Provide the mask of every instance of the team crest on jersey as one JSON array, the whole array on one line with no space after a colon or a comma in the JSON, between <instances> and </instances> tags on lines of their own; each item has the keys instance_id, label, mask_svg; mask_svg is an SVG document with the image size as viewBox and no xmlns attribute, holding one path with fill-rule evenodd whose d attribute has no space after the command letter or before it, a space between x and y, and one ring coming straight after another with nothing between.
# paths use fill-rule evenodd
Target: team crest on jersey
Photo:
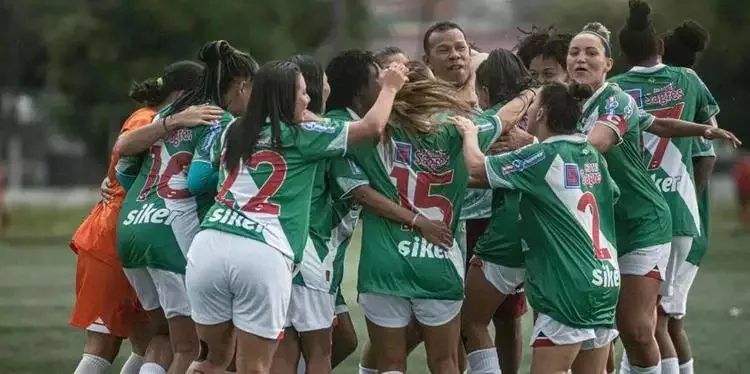
<instances>
[{"instance_id":1,"label":"team crest on jersey","mask_svg":"<svg viewBox=\"0 0 750 374\"><path fill-rule=\"evenodd\" d=\"M430 170L437 170L447 165L449 160L448 155L444 151L438 150L421 149L416 151L415 158L415 164L426 168Z\"/></svg>"},{"instance_id":2,"label":"team crest on jersey","mask_svg":"<svg viewBox=\"0 0 750 374\"><path fill-rule=\"evenodd\" d=\"M538 153L534 154L529 157L525 158L518 158L503 166L502 171L504 175L505 175L524 170L542 161L545 157L544 151L539 151Z\"/></svg>"},{"instance_id":3,"label":"team crest on jersey","mask_svg":"<svg viewBox=\"0 0 750 374\"><path fill-rule=\"evenodd\" d=\"M579 189L581 185L581 180L578 165L576 164L564 163L564 185L566 189Z\"/></svg>"},{"instance_id":4,"label":"team crest on jersey","mask_svg":"<svg viewBox=\"0 0 750 374\"><path fill-rule=\"evenodd\" d=\"M177 146L184 141L192 141L192 133L189 129L185 128L181 128L172 132L172 134L164 141L174 146Z\"/></svg>"},{"instance_id":5,"label":"team crest on jersey","mask_svg":"<svg viewBox=\"0 0 750 374\"><path fill-rule=\"evenodd\" d=\"M625 92L631 96L635 102L638 108L642 108L643 106L643 93L642 89L638 88L634 89L626 90Z\"/></svg>"},{"instance_id":6,"label":"team crest on jersey","mask_svg":"<svg viewBox=\"0 0 750 374\"><path fill-rule=\"evenodd\" d=\"M409 143L397 141L394 141L395 147L394 151L395 151L394 159L397 162L408 165L411 165L412 161L412 152L413 146Z\"/></svg>"},{"instance_id":7,"label":"team crest on jersey","mask_svg":"<svg viewBox=\"0 0 750 374\"><path fill-rule=\"evenodd\" d=\"M323 133L335 133L337 129L333 126L317 122L306 122L301 124L302 128L309 131Z\"/></svg>"}]
</instances>

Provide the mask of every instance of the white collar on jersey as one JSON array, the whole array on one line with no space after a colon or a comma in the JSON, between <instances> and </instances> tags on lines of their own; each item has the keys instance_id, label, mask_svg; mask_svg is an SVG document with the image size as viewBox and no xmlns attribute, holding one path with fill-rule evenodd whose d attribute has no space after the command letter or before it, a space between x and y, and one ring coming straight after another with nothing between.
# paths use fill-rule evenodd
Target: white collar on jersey
<instances>
[{"instance_id":1,"label":"white collar on jersey","mask_svg":"<svg viewBox=\"0 0 750 374\"><path fill-rule=\"evenodd\" d=\"M583 134L567 134L565 135L558 135L552 136L541 142L544 143L549 143L561 141L564 141L576 143L583 143L587 142L587 137Z\"/></svg>"},{"instance_id":2,"label":"white collar on jersey","mask_svg":"<svg viewBox=\"0 0 750 374\"><path fill-rule=\"evenodd\" d=\"M361 119L353 110L347 107L346 109L349 114L352 118L352 119L356 121Z\"/></svg>"},{"instance_id":3,"label":"white collar on jersey","mask_svg":"<svg viewBox=\"0 0 750 374\"><path fill-rule=\"evenodd\" d=\"M582 113L586 113L589 107L598 97L610 84L609 82L605 81L600 88L595 91L590 98L587 99L582 108Z\"/></svg>"},{"instance_id":4,"label":"white collar on jersey","mask_svg":"<svg viewBox=\"0 0 750 374\"><path fill-rule=\"evenodd\" d=\"M633 66L630 70L631 72L648 73L652 73L657 71L665 67L666 67L666 65L661 63L659 63L655 65L650 67L637 66Z\"/></svg>"}]
</instances>

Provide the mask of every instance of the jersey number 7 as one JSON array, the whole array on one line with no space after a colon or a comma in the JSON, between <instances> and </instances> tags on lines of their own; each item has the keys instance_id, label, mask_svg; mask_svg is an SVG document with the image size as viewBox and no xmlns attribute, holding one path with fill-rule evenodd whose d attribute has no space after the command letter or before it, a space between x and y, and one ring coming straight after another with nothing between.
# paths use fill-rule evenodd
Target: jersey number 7
<instances>
[{"instance_id":1,"label":"jersey number 7","mask_svg":"<svg viewBox=\"0 0 750 374\"><path fill-rule=\"evenodd\" d=\"M654 170L660 168L665 153L670 141L670 138L660 138L648 164L648 170ZM680 119L684 108L684 103L680 103L672 107L648 110L648 112L658 118Z\"/></svg>"},{"instance_id":2,"label":"jersey number 7","mask_svg":"<svg viewBox=\"0 0 750 374\"><path fill-rule=\"evenodd\" d=\"M452 184L453 180L453 171L451 170L438 174L422 171L416 172L416 181L411 176L410 169L399 167L394 167L391 172L390 176L396 180L396 188L399 195L400 205L407 209L420 212L430 219L434 219L439 217L432 217L428 212L423 211L430 208L438 208L442 213L441 219L447 226L451 225L453 217L453 207L451 201L443 196L429 193L432 186Z\"/></svg>"}]
</instances>

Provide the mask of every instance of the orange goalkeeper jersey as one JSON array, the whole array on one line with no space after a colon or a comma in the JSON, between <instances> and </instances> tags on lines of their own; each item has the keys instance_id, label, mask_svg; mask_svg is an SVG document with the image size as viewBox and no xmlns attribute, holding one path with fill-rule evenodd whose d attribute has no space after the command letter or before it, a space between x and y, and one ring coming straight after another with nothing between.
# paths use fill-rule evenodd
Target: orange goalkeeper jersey
<instances>
[{"instance_id":1,"label":"orange goalkeeper jersey","mask_svg":"<svg viewBox=\"0 0 750 374\"><path fill-rule=\"evenodd\" d=\"M126 192L122 186L118 183L115 174L115 167L119 159L118 149L113 149L107 176L114 189L111 201L107 204L99 201L76 231L71 240L70 247L75 253L86 252L107 263L119 266L119 262L117 258L116 233L117 220ZM150 124L158 111L152 108L141 108L133 113L123 124L120 135L143 126Z\"/></svg>"}]
</instances>

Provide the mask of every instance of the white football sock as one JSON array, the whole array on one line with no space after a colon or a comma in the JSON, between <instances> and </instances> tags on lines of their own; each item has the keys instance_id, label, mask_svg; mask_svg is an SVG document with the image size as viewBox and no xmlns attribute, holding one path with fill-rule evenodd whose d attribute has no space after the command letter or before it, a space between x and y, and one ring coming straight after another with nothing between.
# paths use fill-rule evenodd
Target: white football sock
<instances>
[{"instance_id":1,"label":"white football sock","mask_svg":"<svg viewBox=\"0 0 750 374\"><path fill-rule=\"evenodd\" d=\"M77 367L74 372L74 374L104 374L112 364L103 358L90 354L84 353Z\"/></svg>"},{"instance_id":2,"label":"white football sock","mask_svg":"<svg viewBox=\"0 0 750 374\"><path fill-rule=\"evenodd\" d=\"M500 372L499 362L496 349L493 348L474 351L466 355L469 367L469 372L473 374L496 374Z\"/></svg>"},{"instance_id":3,"label":"white football sock","mask_svg":"<svg viewBox=\"0 0 750 374\"><path fill-rule=\"evenodd\" d=\"M620 364L620 374L632 374L631 371L631 366L627 357L626 353L623 351Z\"/></svg>"},{"instance_id":4,"label":"white football sock","mask_svg":"<svg viewBox=\"0 0 750 374\"><path fill-rule=\"evenodd\" d=\"M144 357L141 356L134 353L131 353L121 369L120 374L139 374L140 369L144 362Z\"/></svg>"},{"instance_id":5,"label":"white football sock","mask_svg":"<svg viewBox=\"0 0 750 374\"><path fill-rule=\"evenodd\" d=\"M297 373L298 374L305 374L306 372L306 363L304 359L304 357L300 357L298 364Z\"/></svg>"},{"instance_id":6,"label":"white football sock","mask_svg":"<svg viewBox=\"0 0 750 374\"><path fill-rule=\"evenodd\" d=\"M658 374L662 373L660 363L655 366L644 368L643 368L636 366L631 366L630 369L630 373L635 374Z\"/></svg>"},{"instance_id":7,"label":"white football sock","mask_svg":"<svg viewBox=\"0 0 750 374\"><path fill-rule=\"evenodd\" d=\"M380 373L382 374L404 374L404 372L400 371L387 371L385 372Z\"/></svg>"},{"instance_id":8,"label":"white football sock","mask_svg":"<svg viewBox=\"0 0 750 374\"><path fill-rule=\"evenodd\" d=\"M672 357L672 358L663 359L661 362L661 374L679 374L680 371L678 359L676 357Z\"/></svg>"},{"instance_id":9,"label":"white football sock","mask_svg":"<svg viewBox=\"0 0 750 374\"><path fill-rule=\"evenodd\" d=\"M139 374L166 374L166 370L159 365L155 363L151 362L145 362L141 367Z\"/></svg>"},{"instance_id":10,"label":"white football sock","mask_svg":"<svg viewBox=\"0 0 750 374\"><path fill-rule=\"evenodd\" d=\"M692 374L694 373L693 366L693 359L690 359L690 360L684 363L679 366L679 373L682 374Z\"/></svg>"},{"instance_id":11,"label":"white football sock","mask_svg":"<svg viewBox=\"0 0 750 374\"><path fill-rule=\"evenodd\" d=\"M359 367L359 374L378 374L378 370L375 369L365 368L360 364Z\"/></svg>"}]
</instances>

